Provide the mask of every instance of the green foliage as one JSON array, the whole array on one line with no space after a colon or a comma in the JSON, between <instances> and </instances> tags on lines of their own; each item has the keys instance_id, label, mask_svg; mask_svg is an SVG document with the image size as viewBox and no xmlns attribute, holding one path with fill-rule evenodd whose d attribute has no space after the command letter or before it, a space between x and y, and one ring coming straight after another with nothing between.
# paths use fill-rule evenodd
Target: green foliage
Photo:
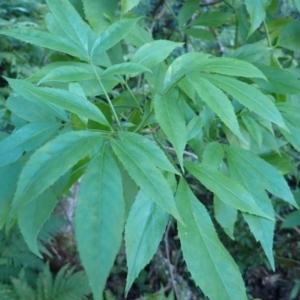
<instances>
[{"instance_id":1,"label":"green foliage","mask_svg":"<svg viewBox=\"0 0 300 300\"><path fill-rule=\"evenodd\" d=\"M275 215L271 199L277 197L283 200L291 207L299 207L283 175L293 170L289 150L292 146L299 151L300 87L298 21L292 20L282 26L272 24L269 17L277 5L268 1L225 1L214 10L202 10L197 1L189 0L175 14L171 6L167 5L180 33L171 34L172 42L162 38L155 40L145 29L149 24L137 13L143 1L84 0L80 2L64 0L46 0L50 13L45 17L48 32L22 26L4 29L0 33L4 36L49 49L49 63L26 80L5 77L13 91L6 101L6 107L11 113L10 120L15 128L11 134L1 134L0 151L0 188L1 227L10 226L16 219L30 251L40 256L37 235L53 210L59 196L81 177L79 197L75 215L75 230L79 254L95 300L102 299L106 281L120 248L124 228L128 271L126 294L140 272L153 257L171 215L176 220L184 259L195 282L209 299L247 299L246 291L239 268L219 238L207 209L195 195L197 187L204 187L214 194L214 211L216 220L230 237L234 239L234 225L240 211L256 240L260 242L272 269L274 269L273 242ZM31 299L83 299L88 292L86 275L62 268L54 279L45 265L37 279L36 288L31 287L22 276L2 284L3 298L22 294ZM223 49L222 41L217 40L220 49L206 53L201 51L201 32L210 32L213 40L218 37L217 28L229 23L235 31L231 41L235 47ZM213 52L220 52L226 57L215 57ZM289 218L283 226L294 225Z\"/></svg>"}]
</instances>

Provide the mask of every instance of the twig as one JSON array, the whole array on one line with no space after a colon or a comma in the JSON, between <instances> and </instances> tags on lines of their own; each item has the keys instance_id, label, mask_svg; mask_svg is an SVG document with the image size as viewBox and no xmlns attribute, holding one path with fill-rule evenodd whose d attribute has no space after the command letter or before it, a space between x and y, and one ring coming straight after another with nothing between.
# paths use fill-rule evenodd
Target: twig
<instances>
[{"instance_id":1,"label":"twig","mask_svg":"<svg viewBox=\"0 0 300 300\"><path fill-rule=\"evenodd\" d=\"M284 218L277 214L276 213L276 218L282 222L286 221L285 220ZM295 227L292 228L300 235L300 229L299 228L295 226Z\"/></svg>"},{"instance_id":2,"label":"twig","mask_svg":"<svg viewBox=\"0 0 300 300\"><path fill-rule=\"evenodd\" d=\"M154 19L150 26L150 32L152 33L153 30L158 20L164 15L167 10L167 6L164 6L160 12L156 15L155 14ZM163 2L162 0L161 2Z\"/></svg>"},{"instance_id":3,"label":"twig","mask_svg":"<svg viewBox=\"0 0 300 300\"><path fill-rule=\"evenodd\" d=\"M221 41L220 40L218 35L215 29L216 28L210 27L209 29L210 31L214 36L217 42L219 47L219 51L221 55L223 55L225 50L225 48Z\"/></svg>"},{"instance_id":4,"label":"twig","mask_svg":"<svg viewBox=\"0 0 300 300\"><path fill-rule=\"evenodd\" d=\"M171 283L177 300L180 300L179 294L177 289L176 282L174 276L171 262L170 257L169 250L168 235L170 227L172 222L172 218L171 218L168 225L165 233L164 240L166 251L166 255L168 263L169 271L171 279Z\"/></svg>"},{"instance_id":5,"label":"twig","mask_svg":"<svg viewBox=\"0 0 300 300\"><path fill-rule=\"evenodd\" d=\"M196 160L198 160L198 156L195 154L188 151L183 151L183 154L187 156L191 157ZM173 148L168 146L164 146L165 149L170 152L176 154L176 150Z\"/></svg>"},{"instance_id":6,"label":"twig","mask_svg":"<svg viewBox=\"0 0 300 300\"><path fill-rule=\"evenodd\" d=\"M218 1L213 1L204 3L200 3L200 7L210 6L213 5L223 2L223 0L216 0Z\"/></svg>"},{"instance_id":7,"label":"twig","mask_svg":"<svg viewBox=\"0 0 300 300\"><path fill-rule=\"evenodd\" d=\"M152 134L156 132L160 129L160 126L156 126L156 127L148 131L141 132L142 135L148 135Z\"/></svg>"}]
</instances>

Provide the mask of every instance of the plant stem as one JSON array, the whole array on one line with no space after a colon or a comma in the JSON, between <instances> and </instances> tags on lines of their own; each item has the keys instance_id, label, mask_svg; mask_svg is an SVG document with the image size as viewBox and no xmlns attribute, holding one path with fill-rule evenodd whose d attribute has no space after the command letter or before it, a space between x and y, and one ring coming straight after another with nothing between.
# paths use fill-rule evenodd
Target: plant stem
<instances>
[{"instance_id":1,"label":"plant stem","mask_svg":"<svg viewBox=\"0 0 300 300\"><path fill-rule=\"evenodd\" d=\"M122 127L120 121L118 117L111 101L105 89L97 72L93 63L90 60L90 63L92 66L97 79L100 86L103 91L106 98L110 107L118 125L122 131ZM111 127L112 131L114 130Z\"/></svg>"}]
</instances>

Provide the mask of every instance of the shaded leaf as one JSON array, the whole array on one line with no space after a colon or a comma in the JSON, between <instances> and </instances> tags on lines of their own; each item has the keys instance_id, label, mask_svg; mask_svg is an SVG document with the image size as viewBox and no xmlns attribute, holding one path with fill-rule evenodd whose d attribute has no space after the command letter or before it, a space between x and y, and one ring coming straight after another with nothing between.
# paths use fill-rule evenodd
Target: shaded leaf
<instances>
[{"instance_id":1,"label":"shaded leaf","mask_svg":"<svg viewBox=\"0 0 300 300\"><path fill-rule=\"evenodd\" d=\"M81 50L79 46L73 42L61 37L42 31L26 28L13 28L15 29L4 30L0 31L0 34L8 35L23 41L29 43L42 47L66 53L72 56L79 57L85 57L85 53Z\"/></svg>"},{"instance_id":2,"label":"shaded leaf","mask_svg":"<svg viewBox=\"0 0 300 300\"><path fill-rule=\"evenodd\" d=\"M211 26L213 27L220 26L226 23L226 22L234 15L228 12L217 11L213 11L213 12L206 13L195 19L191 24L191 26L195 25L204 26Z\"/></svg>"},{"instance_id":3,"label":"shaded leaf","mask_svg":"<svg viewBox=\"0 0 300 300\"><path fill-rule=\"evenodd\" d=\"M46 121L42 122L38 122L30 123L22 127L16 131L0 142L0 167L7 165L16 161L20 158L24 151L31 151L35 149L45 143L48 139L51 136L57 131L61 124L56 122L49 122Z\"/></svg>"},{"instance_id":4,"label":"shaded leaf","mask_svg":"<svg viewBox=\"0 0 300 300\"><path fill-rule=\"evenodd\" d=\"M235 157L231 155L228 155L228 164L230 175L230 177L239 182L253 195L253 198L257 205L267 214L275 218L274 211L271 202L266 193L263 189L263 182L260 186L256 180L251 179L257 175L249 173L245 164L240 164L238 160L235 160ZM256 240L260 242L268 259L273 270L275 268L273 252L273 239L274 235L275 221L244 213L243 215L247 223Z\"/></svg>"},{"instance_id":5,"label":"shaded leaf","mask_svg":"<svg viewBox=\"0 0 300 300\"><path fill-rule=\"evenodd\" d=\"M200 71L204 63L210 56L211 55L195 52L191 52L182 55L175 59L169 67L166 73L164 80L164 91L165 93L185 75L191 72L196 71Z\"/></svg>"},{"instance_id":6,"label":"shaded leaf","mask_svg":"<svg viewBox=\"0 0 300 300\"><path fill-rule=\"evenodd\" d=\"M130 75L134 74L134 76L136 76L141 73L146 72L146 71L151 72L149 69L142 65L138 63L126 62L127 63L116 64L106 69L101 75L102 77L109 76L127 74L125 75Z\"/></svg>"},{"instance_id":7,"label":"shaded leaf","mask_svg":"<svg viewBox=\"0 0 300 300\"><path fill-rule=\"evenodd\" d=\"M17 179L18 179L21 172L23 166L21 162L19 161L1 168L0 169L0 192L1 190L0 197L0 229L3 229L2 228L6 222L9 216L11 205L17 185Z\"/></svg>"},{"instance_id":8,"label":"shaded leaf","mask_svg":"<svg viewBox=\"0 0 300 300\"><path fill-rule=\"evenodd\" d=\"M228 205L223 202L216 196L214 196L214 215L217 221L223 229L228 236L233 240L234 240L234 225L237 219L237 210Z\"/></svg>"},{"instance_id":9,"label":"shaded leaf","mask_svg":"<svg viewBox=\"0 0 300 300\"><path fill-rule=\"evenodd\" d=\"M272 217L263 212L256 204L251 195L247 190L238 183L230 178L215 170L207 166L202 164L189 162L185 162L185 165L189 172L195 177L208 189L218 196L220 200L232 207L241 211L271 219Z\"/></svg>"},{"instance_id":10,"label":"shaded leaf","mask_svg":"<svg viewBox=\"0 0 300 300\"><path fill-rule=\"evenodd\" d=\"M198 8L199 4L199 1L197 0L188 0L184 2L180 10L179 11L177 18L178 20L179 27L182 27L193 15Z\"/></svg>"},{"instance_id":11,"label":"shaded leaf","mask_svg":"<svg viewBox=\"0 0 300 300\"><path fill-rule=\"evenodd\" d=\"M159 124L166 135L173 145L176 151L180 166L183 168L183 152L187 142L187 133L185 121L182 111L177 101L178 93L174 92L170 93L161 95L157 94L154 99L154 104L155 116Z\"/></svg>"},{"instance_id":12,"label":"shaded leaf","mask_svg":"<svg viewBox=\"0 0 300 300\"><path fill-rule=\"evenodd\" d=\"M156 252L163 235L169 219L169 214L165 212L162 208L145 195L142 190L140 190L132 207L129 214L125 229L125 240L128 271L126 286L126 291L129 290L134 280L150 260Z\"/></svg>"},{"instance_id":13,"label":"shaded leaf","mask_svg":"<svg viewBox=\"0 0 300 300\"><path fill-rule=\"evenodd\" d=\"M263 72L253 65L247 62L241 60L230 58L222 58L219 57L215 58L211 58L207 60L206 61L203 65L201 71L206 71L218 73L226 75L237 76L252 78L262 78L266 80L267 79Z\"/></svg>"},{"instance_id":14,"label":"shaded leaf","mask_svg":"<svg viewBox=\"0 0 300 300\"><path fill-rule=\"evenodd\" d=\"M93 28L96 33L98 34L104 31L104 29L108 27L110 25L110 21L112 21L113 20L118 7L118 0L96 0L98 1L90 0L82 0L84 10L86 18Z\"/></svg>"},{"instance_id":15,"label":"shaded leaf","mask_svg":"<svg viewBox=\"0 0 300 300\"><path fill-rule=\"evenodd\" d=\"M247 299L244 284L238 267L219 239L209 215L205 208L192 192L185 180L181 178L176 195L176 200L183 217L186 227L178 223L179 236L184 258L195 282L210 299L215 300L238 300Z\"/></svg>"},{"instance_id":16,"label":"shaded leaf","mask_svg":"<svg viewBox=\"0 0 300 300\"><path fill-rule=\"evenodd\" d=\"M229 159L235 162L234 163L242 168L247 177L251 183L251 187L252 186L260 187L267 190L271 193L280 198L297 207L296 203L290 189L282 175L278 171L278 170L256 155L249 151L242 149L234 147L228 146L224 146Z\"/></svg>"},{"instance_id":17,"label":"shaded leaf","mask_svg":"<svg viewBox=\"0 0 300 300\"><path fill-rule=\"evenodd\" d=\"M111 141L114 152L129 174L146 195L168 212L174 216L177 220L181 221L180 215L177 209L171 188L170 187L160 171L154 166L151 159L148 155L148 152L143 151L130 143L118 140L113 140Z\"/></svg>"},{"instance_id":18,"label":"shaded leaf","mask_svg":"<svg viewBox=\"0 0 300 300\"><path fill-rule=\"evenodd\" d=\"M276 107L269 98L254 87L250 85L235 79L219 75L202 75L220 88L234 97L239 102L267 120L272 122L278 125L279 127L286 128L286 126L282 117Z\"/></svg>"},{"instance_id":19,"label":"shaded leaf","mask_svg":"<svg viewBox=\"0 0 300 300\"><path fill-rule=\"evenodd\" d=\"M122 14L124 14L131 10L133 8L138 5L141 0L121 0L122 4Z\"/></svg>"},{"instance_id":20,"label":"shaded leaf","mask_svg":"<svg viewBox=\"0 0 300 300\"><path fill-rule=\"evenodd\" d=\"M40 148L31 156L23 169L19 180L13 203L14 210L18 209L42 193L46 189L54 183L58 178L64 174L81 159L88 155L94 150L94 147L100 146L104 138L98 133L83 131L76 131L63 134L50 141Z\"/></svg>"},{"instance_id":21,"label":"shaded leaf","mask_svg":"<svg viewBox=\"0 0 300 300\"><path fill-rule=\"evenodd\" d=\"M19 95L12 92L6 101L6 107L12 112L19 117L29 122L50 121L55 121L55 116L52 115L52 111L49 106L48 106L42 103L44 102L34 103L29 101L25 99Z\"/></svg>"},{"instance_id":22,"label":"shaded leaf","mask_svg":"<svg viewBox=\"0 0 300 300\"><path fill-rule=\"evenodd\" d=\"M217 142L211 142L207 143L204 149L202 156L202 164L207 166L213 169L218 169L220 166L223 160L224 156L224 151L221 145Z\"/></svg>"},{"instance_id":23,"label":"shaded leaf","mask_svg":"<svg viewBox=\"0 0 300 300\"><path fill-rule=\"evenodd\" d=\"M297 77L287 70L277 68L261 64L256 64L261 71L265 74L269 81L265 81L260 79L254 79L253 81L258 84L261 88L273 93L288 94L300 94L300 81Z\"/></svg>"},{"instance_id":24,"label":"shaded leaf","mask_svg":"<svg viewBox=\"0 0 300 300\"><path fill-rule=\"evenodd\" d=\"M218 88L207 80L198 74L194 73L191 73L186 76L188 80L201 98L219 117L226 125L230 130L242 140L245 140L240 131L238 122L232 105L230 101L226 95Z\"/></svg>"},{"instance_id":25,"label":"shaded leaf","mask_svg":"<svg viewBox=\"0 0 300 300\"><path fill-rule=\"evenodd\" d=\"M300 47L299 33L300 31L300 21L295 21L293 22L288 24L281 27L280 33L277 42L277 46L279 46L288 49L292 51L299 51Z\"/></svg>"},{"instance_id":26,"label":"shaded leaf","mask_svg":"<svg viewBox=\"0 0 300 300\"><path fill-rule=\"evenodd\" d=\"M136 19L123 19L115 22L106 29L96 40L91 50L90 54L92 58L96 55L104 52L110 48L112 47L126 36L131 30L135 25L138 22L139 18L134 18Z\"/></svg>"},{"instance_id":27,"label":"shaded leaf","mask_svg":"<svg viewBox=\"0 0 300 300\"><path fill-rule=\"evenodd\" d=\"M267 7L271 2L270 0L245 0L245 4L251 20L251 27L248 35L251 35L261 24L264 20L266 16L266 15L265 11Z\"/></svg>"},{"instance_id":28,"label":"shaded leaf","mask_svg":"<svg viewBox=\"0 0 300 300\"><path fill-rule=\"evenodd\" d=\"M263 136L261 127L258 124L254 119L249 116L245 114L242 114L241 117L248 131L254 139L258 144L259 147L263 146L262 145Z\"/></svg>"},{"instance_id":29,"label":"shaded leaf","mask_svg":"<svg viewBox=\"0 0 300 300\"><path fill-rule=\"evenodd\" d=\"M84 175L81 184L75 216L75 233L80 257L88 277L93 293L94 299L102 299L102 296L106 280L112 267L121 244L124 219L124 203L122 182L120 170L112 155L111 149L105 144L97 155L92 158Z\"/></svg>"},{"instance_id":30,"label":"shaded leaf","mask_svg":"<svg viewBox=\"0 0 300 300\"><path fill-rule=\"evenodd\" d=\"M38 234L40 230L53 211L54 208L57 203L58 199L57 195L54 194L51 188L48 188L38 196L29 202L24 205L19 211L17 216L20 229L25 241L32 252L36 255L42 258L42 256L38 248L37 239Z\"/></svg>"}]
</instances>

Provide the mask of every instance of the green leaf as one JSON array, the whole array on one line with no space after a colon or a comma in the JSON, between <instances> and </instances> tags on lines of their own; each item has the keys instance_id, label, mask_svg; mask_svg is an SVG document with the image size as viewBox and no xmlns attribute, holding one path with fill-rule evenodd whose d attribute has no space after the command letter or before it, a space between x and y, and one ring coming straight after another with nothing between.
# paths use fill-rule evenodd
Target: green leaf
<instances>
[{"instance_id":1,"label":"green leaf","mask_svg":"<svg viewBox=\"0 0 300 300\"><path fill-rule=\"evenodd\" d=\"M7 100L6 101L6 107L13 113L17 116L29 122L51 121L55 121L55 117L52 114L52 112L50 108L46 105L41 102L39 104L28 101L19 95L15 93L11 93Z\"/></svg>"},{"instance_id":2,"label":"green leaf","mask_svg":"<svg viewBox=\"0 0 300 300\"><path fill-rule=\"evenodd\" d=\"M164 80L164 94L185 75L191 72L196 71L200 71L202 67L204 62L210 57L210 55L196 52L191 52L182 55L175 59L169 67L166 73Z\"/></svg>"},{"instance_id":3,"label":"green leaf","mask_svg":"<svg viewBox=\"0 0 300 300\"><path fill-rule=\"evenodd\" d=\"M241 60L230 58L222 58L218 57L216 58L211 58L207 60L206 61L203 65L201 71L206 71L218 73L226 75L246 77L249 78L262 78L266 80L267 80L266 76L258 68L251 64L247 62Z\"/></svg>"},{"instance_id":4,"label":"green leaf","mask_svg":"<svg viewBox=\"0 0 300 300\"><path fill-rule=\"evenodd\" d=\"M18 184L13 204L14 210L18 209L42 193L46 189L54 183L58 178L64 174L81 159L88 155L92 151L103 142L103 137L98 133L83 131L76 131L63 134L50 141L36 151L29 159L22 171Z\"/></svg>"},{"instance_id":5,"label":"green leaf","mask_svg":"<svg viewBox=\"0 0 300 300\"><path fill-rule=\"evenodd\" d=\"M125 229L125 237L126 253L128 269L128 273L126 283L126 293L129 290L133 282L140 272L151 259L156 252L163 235L169 219L169 214L165 212L162 208L145 195L142 190L140 190L132 207L129 214Z\"/></svg>"},{"instance_id":6,"label":"green leaf","mask_svg":"<svg viewBox=\"0 0 300 300\"><path fill-rule=\"evenodd\" d=\"M200 28L187 28L182 31L187 35L193 37L197 39L209 41L215 41L216 39L212 33L209 30Z\"/></svg>"},{"instance_id":7,"label":"green leaf","mask_svg":"<svg viewBox=\"0 0 300 300\"><path fill-rule=\"evenodd\" d=\"M232 78L227 77L219 75L201 75L206 78L220 88L234 97L239 102L267 120L272 122L276 124L282 128L287 128L281 115L273 103L266 95L262 94L259 90L254 87L250 85Z\"/></svg>"},{"instance_id":8,"label":"green leaf","mask_svg":"<svg viewBox=\"0 0 300 300\"><path fill-rule=\"evenodd\" d=\"M57 51L63 52L73 56L81 58L81 57L85 58L85 53L80 49L78 45L73 42L61 37L42 31L26 28L15 28L12 29L0 31L0 34L2 34L13 37L25 42Z\"/></svg>"},{"instance_id":9,"label":"green leaf","mask_svg":"<svg viewBox=\"0 0 300 300\"><path fill-rule=\"evenodd\" d=\"M169 54L176 48L182 45L182 43L176 43L171 41L163 40L157 40L147 43L143 44L133 55L131 59L131 61L145 66L145 67L150 68L154 67L157 64L161 62L168 57Z\"/></svg>"},{"instance_id":10,"label":"green leaf","mask_svg":"<svg viewBox=\"0 0 300 300\"><path fill-rule=\"evenodd\" d=\"M230 101L226 95L218 88L200 75L195 73L192 73L187 75L188 80L201 98L219 117L234 134L244 141L244 137L242 135L240 131L238 122L232 105Z\"/></svg>"},{"instance_id":11,"label":"green leaf","mask_svg":"<svg viewBox=\"0 0 300 300\"><path fill-rule=\"evenodd\" d=\"M292 124L289 121L285 120L285 122L289 131L288 133L286 130L280 129L281 132L288 142L289 141L293 146L294 147L299 151L300 151L300 140L299 129L297 128Z\"/></svg>"},{"instance_id":12,"label":"green leaf","mask_svg":"<svg viewBox=\"0 0 300 300\"><path fill-rule=\"evenodd\" d=\"M163 151L153 142L148 139L147 138L135 133L122 131L119 131L118 134L120 138L129 144L134 145L135 149L140 149L142 153L145 153L155 166L163 170L180 175L180 173L176 170L167 157Z\"/></svg>"},{"instance_id":13,"label":"green leaf","mask_svg":"<svg viewBox=\"0 0 300 300\"><path fill-rule=\"evenodd\" d=\"M240 184L219 172L207 166L202 164L189 162L185 162L185 165L189 172L195 177L208 189L218 196L220 200L232 207L241 211L256 215L261 216L265 218L273 219L265 213L257 206L250 193L243 187Z\"/></svg>"},{"instance_id":14,"label":"green leaf","mask_svg":"<svg viewBox=\"0 0 300 300\"><path fill-rule=\"evenodd\" d=\"M290 189L282 175L278 171L278 170L256 155L249 151L242 149L234 147L225 146L225 150L228 156L234 163L242 168L247 177L250 181L252 187L259 187L267 190L271 193L280 198L297 207L296 203Z\"/></svg>"},{"instance_id":15,"label":"green leaf","mask_svg":"<svg viewBox=\"0 0 300 300\"><path fill-rule=\"evenodd\" d=\"M299 38L300 26L300 21L295 21L286 25L282 26L277 42L277 46L282 47L288 49L292 51L299 51L300 49L300 42Z\"/></svg>"},{"instance_id":16,"label":"green leaf","mask_svg":"<svg viewBox=\"0 0 300 300\"><path fill-rule=\"evenodd\" d=\"M133 75L136 76L141 73L146 72L152 72L148 68L138 63L127 62L125 63L116 64L106 69L101 75L103 77L111 76L116 75L120 75L124 74L129 75L135 74Z\"/></svg>"},{"instance_id":17,"label":"green leaf","mask_svg":"<svg viewBox=\"0 0 300 300\"><path fill-rule=\"evenodd\" d=\"M259 69L266 75L268 81L263 80L255 78L253 81L258 84L261 88L273 93L286 94L300 94L300 81L297 77L287 70L277 68L261 64L256 64Z\"/></svg>"},{"instance_id":18,"label":"green leaf","mask_svg":"<svg viewBox=\"0 0 300 300\"><path fill-rule=\"evenodd\" d=\"M96 36L88 25L83 21L78 13L68 0L47 0L48 7L49 7L54 17L59 24L63 31L65 35L65 39L72 41L77 44L81 51L85 53L85 57L88 58L89 56L90 44L89 37L97 38Z\"/></svg>"},{"instance_id":19,"label":"green leaf","mask_svg":"<svg viewBox=\"0 0 300 300\"><path fill-rule=\"evenodd\" d=\"M2 167L12 163L16 161L20 158L24 151L31 151L37 148L47 141L59 128L61 124L54 122L49 122L45 121L43 122L36 122L28 124L22 127L16 131L0 142L0 167Z\"/></svg>"},{"instance_id":20,"label":"green leaf","mask_svg":"<svg viewBox=\"0 0 300 300\"><path fill-rule=\"evenodd\" d=\"M177 19L178 21L179 27L182 27L193 15L197 10L199 6L199 1L197 0L186 0L183 5L179 11Z\"/></svg>"},{"instance_id":21,"label":"green leaf","mask_svg":"<svg viewBox=\"0 0 300 300\"><path fill-rule=\"evenodd\" d=\"M245 114L242 114L241 117L248 131L257 143L260 148L262 145L263 136L262 134L262 130L261 128L255 120L249 116Z\"/></svg>"},{"instance_id":22,"label":"green leaf","mask_svg":"<svg viewBox=\"0 0 300 300\"><path fill-rule=\"evenodd\" d=\"M219 11L215 11L207 13L206 13L195 19L191 24L191 26L195 25L213 27L220 26L226 23L233 15L232 13Z\"/></svg>"},{"instance_id":23,"label":"green leaf","mask_svg":"<svg viewBox=\"0 0 300 300\"><path fill-rule=\"evenodd\" d=\"M252 174L248 172L246 164L240 164L238 160L235 160L236 156L228 155L228 165L229 169L230 177L239 182L253 195L253 198L256 203L261 209L263 211L270 216L275 217L274 211L270 200L263 189L263 183L258 185L258 180L253 180L253 176L254 177L258 175L252 173ZM274 235L275 221L244 213L243 215L245 219L248 224L250 229L257 241L259 241L261 244L273 270L275 269L274 263L273 250L273 239Z\"/></svg>"},{"instance_id":24,"label":"green leaf","mask_svg":"<svg viewBox=\"0 0 300 300\"><path fill-rule=\"evenodd\" d=\"M250 36L261 24L264 20L266 16L266 15L265 11L267 7L271 2L271 0L245 0L245 4L251 20L251 27L248 36Z\"/></svg>"},{"instance_id":25,"label":"green leaf","mask_svg":"<svg viewBox=\"0 0 300 300\"><path fill-rule=\"evenodd\" d=\"M93 28L96 33L99 34L105 30L110 24L110 21L112 21L118 8L118 0L96 0L98 1L90 0L82 0L84 10L86 18Z\"/></svg>"},{"instance_id":26,"label":"green leaf","mask_svg":"<svg viewBox=\"0 0 300 300\"><path fill-rule=\"evenodd\" d=\"M44 88L38 87L28 82L23 80L11 79L7 79L12 88L18 93L22 95L26 99L34 98L38 101L49 102L84 117L86 117L107 126L110 126L108 122L102 112L94 105L90 102L84 98L68 91L59 89L49 88Z\"/></svg>"},{"instance_id":27,"label":"green leaf","mask_svg":"<svg viewBox=\"0 0 300 300\"><path fill-rule=\"evenodd\" d=\"M204 149L202 156L202 164L208 166L213 169L218 169L220 166L223 160L224 156L224 151L221 145L217 142L211 142L207 143Z\"/></svg>"},{"instance_id":28,"label":"green leaf","mask_svg":"<svg viewBox=\"0 0 300 300\"><path fill-rule=\"evenodd\" d=\"M139 4L139 2L142 0L121 0L122 4L122 15L123 15Z\"/></svg>"},{"instance_id":29,"label":"green leaf","mask_svg":"<svg viewBox=\"0 0 300 300\"><path fill-rule=\"evenodd\" d=\"M183 168L183 154L187 141L187 131L184 116L180 107L177 101L178 95L175 91L170 93L161 95L157 94L154 99L154 105L155 115L158 122L164 132L173 145L176 151L180 166Z\"/></svg>"},{"instance_id":30,"label":"green leaf","mask_svg":"<svg viewBox=\"0 0 300 300\"><path fill-rule=\"evenodd\" d=\"M271 49L266 46L262 45L258 43L253 43L255 44L247 44L240 47L229 53L228 56L237 59L246 61L250 63L253 63L258 61L266 55L270 50Z\"/></svg>"},{"instance_id":31,"label":"green leaf","mask_svg":"<svg viewBox=\"0 0 300 300\"><path fill-rule=\"evenodd\" d=\"M299 12L300 12L300 0L294 0L294 2Z\"/></svg>"},{"instance_id":32,"label":"green leaf","mask_svg":"<svg viewBox=\"0 0 300 300\"><path fill-rule=\"evenodd\" d=\"M238 267L219 239L209 215L202 203L196 198L185 181L181 178L176 195L176 201L183 216L186 226L178 225L179 236L184 258L195 282L208 297L213 300L238 300L247 299L246 293L243 281Z\"/></svg>"},{"instance_id":33,"label":"green leaf","mask_svg":"<svg viewBox=\"0 0 300 300\"><path fill-rule=\"evenodd\" d=\"M172 191L166 180L158 169L153 165L151 157L149 157L147 151L143 151L130 143L118 140L113 140L111 141L114 152L122 164L129 174L146 195L168 212L174 216L177 220L181 221L180 215L177 209Z\"/></svg>"},{"instance_id":34,"label":"green leaf","mask_svg":"<svg viewBox=\"0 0 300 300\"><path fill-rule=\"evenodd\" d=\"M261 156L263 157L260 158L262 158L270 164L274 166L282 175L285 175L291 172L295 171L295 167L294 167L290 157L287 153L280 151L282 152L277 153L273 153Z\"/></svg>"},{"instance_id":35,"label":"green leaf","mask_svg":"<svg viewBox=\"0 0 300 300\"><path fill-rule=\"evenodd\" d=\"M42 258L42 256L38 248L37 239L38 234L43 225L50 216L58 200L57 195L54 194L51 188L48 188L38 196L29 202L24 205L19 211L17 216L20 229L25 241L32 252L36 255Z\"/></svg>"},{"instance_id":36,"label":"green leaf","mask_svg":"<svg viewBox=\"0 0 300 300\"><path fill-rule=\"evenodd\" d=\"M64 82L68 82L86 80L94 79L95 75L86 69L80 67L70 66L64 66L53 69L42 78L38 83L38 85L45 82L53 81Z\"/></svg>"},{"instance_id":37,"label":"green leaf","mask_svg":"<svg viewBox=\"0 0 300 300\"><path fill-rule=\"evenodd\" d=\"M115 45L116 44L126 36L132 29L136 24L140 18L136 18L134 19L123 19L116 22L115 22L106 29L96 40L90 52L90 54L92 58L96 55L104 52Z\"/></svg>"},{"instance_id":38,"label":"green leaf","mask_svg":"<svg viewBox=\"0 0 300 300\"><path fill-rule=\"evenodd\" d=\"M214 215L217 221L221 226L227 235L233 240L234 240L234 225L237 219L237 210L228 205L223 202L216 196L214 196Z\"/></svg>"},{"instance_id":39,"label":"green leaf","mask_svg":"<svg viewBox=\"0 0 300 300\"><path fill-rule=\"evenodd\" d=\"M14 163L1 168L0 169L0 192L1 190L0 197L0 230L4 226L9 216L11 205L17 185L17 177L18 179L23 166L20 161L18 161Z\"/></svg>"},{"instance_id":40,"label":"green leaf","mask_svg":"<svg viewBox=\"0 0 300 300\"><path fill-rule=\"evenodd\" d=\"M187 126L187 139L188 141L194 138L201 132L204 125L204 123L203 118L199 116L195 116L195 117L191 119Z\"/></svg>"},{"instance_id":41,"label":"green leaf","mask_svg":"<svg viewBox=\"0 0 300 300\"><path fill-rule=\"evenodd\" d=\"M75 233L79 252L82 263L88 276L95 300L101 300L106 280L112 267L121 244L124 219L124 201L121 174L117 164L108 145L104 145L99 152L90 162L81 182L77 206L75 216Z\"/></svg>"},{"instance_id":42,"label":"green leaf","mask_svg":"<svg viewBox=\"0 0 300 300\"><path fill-rule=\"evenodd\" d=\"M281 226L281 228L293 228L300 225L300 212L299 210L289 213L288 215L285 219Z\"/></svg>"}]
</instances>

